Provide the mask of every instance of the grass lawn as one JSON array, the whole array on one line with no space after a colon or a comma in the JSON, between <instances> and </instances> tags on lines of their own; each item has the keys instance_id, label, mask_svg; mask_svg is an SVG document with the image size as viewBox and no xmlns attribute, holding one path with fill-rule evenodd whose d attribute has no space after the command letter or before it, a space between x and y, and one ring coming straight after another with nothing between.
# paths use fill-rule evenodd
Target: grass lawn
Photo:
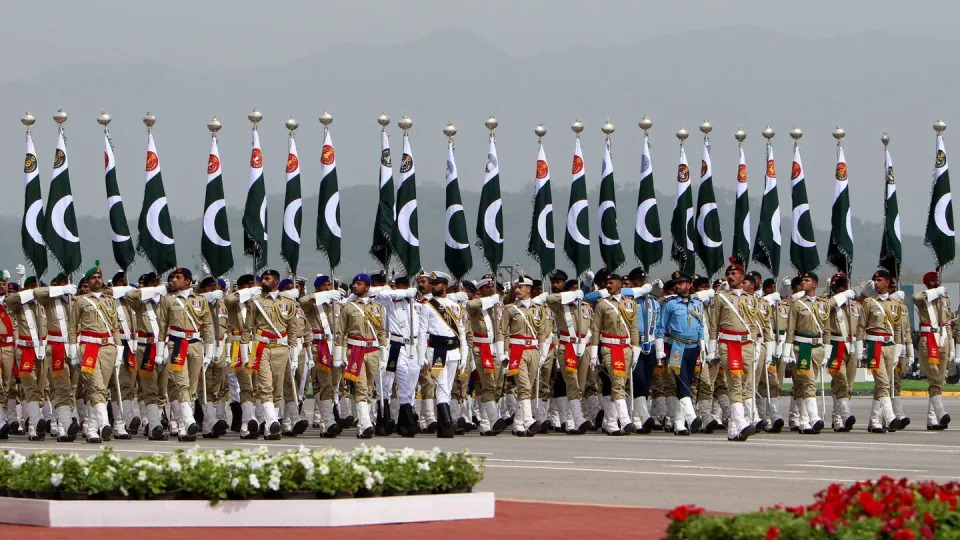
<instances>
[{"instance_id":1,"label":"grass lawn","mask_svg":"<svg viewBox=\"0 0 960 540\"><path fill-rule=\"evenodd\" d=\"M906 379L902 381L901 388L906 391L926 391L928 387L928 383L925 379L919 380L914 380ZM854 385L854 391L869 391L873 389L873 382L856 382ZM942 391L960 391L960 384L945 384ZM784 392L792 390L792 383L786 383L783 387Z\"/></svg>"}]
</instances>

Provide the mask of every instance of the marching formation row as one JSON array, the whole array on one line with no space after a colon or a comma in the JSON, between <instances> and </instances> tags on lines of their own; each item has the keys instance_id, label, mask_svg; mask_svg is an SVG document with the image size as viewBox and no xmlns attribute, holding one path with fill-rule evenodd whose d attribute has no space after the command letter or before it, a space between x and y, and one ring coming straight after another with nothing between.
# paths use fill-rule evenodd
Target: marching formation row
<instances>
[{"instance_id":1,"label":"marching formation row","mask_svg":"<svg viewBox=\"0 0 960 540\"><path fill-rule=\"evenodd\" d=\"M320 274L307 293L305 279L282 279L276 270L240 277L233 285L209 276L195 282L189 268L174 268L165 284L152 272L131 285L122 271L105 284L98 262L76 286L60 273L48 286L18 267L19 283L10 283L0 311L0 358L2 362L0 439L23 428L30 440L43 440L48 432L63 442L74 441L79 433L90 443L144 433L150 440L216 438L234 427L243 439L276 439L303 433L311 423L329 438L355 422L360 439L395 433L409 438L426 430L447 438L471 429L494 436L509 426L518 437L556 429L575 436L597 428L610 436L664 429L683 435L725 427L729 441L744 441L759 429L777 433L786 426L777 404L788 367L793 381L788 427L806 434L818 434L829 422L836 431L850 431L856 423L849 402L856 370L863 361L874 375L874 398L867 429L874 434L899 430L909 422L899 405L900 366L917 358L930 384L927 430L945 429L950 421L940 396L948 361L957 361L955 342L960 339L949 300L934 271L924 276L925 290L905 300L887 270L878 270L859 294L852 292L847 275L834 274L825 293L818 295L819 278L812 270L780 285L732 261L716 284L680 271L649 284L642 268L623 275L601 270L585 285L557 269L545 284L522 275L502 284L489 274L476 281L457 282L441 271L411 277L357 274L347 288ZM833 412L818 406L817 385L824 391L826 369L832 377ZM916 307L920 325L916 352L908 321L908 303ZM312 419L301 408L310 386L314 400Z\"/></svg>"}]
</instances>

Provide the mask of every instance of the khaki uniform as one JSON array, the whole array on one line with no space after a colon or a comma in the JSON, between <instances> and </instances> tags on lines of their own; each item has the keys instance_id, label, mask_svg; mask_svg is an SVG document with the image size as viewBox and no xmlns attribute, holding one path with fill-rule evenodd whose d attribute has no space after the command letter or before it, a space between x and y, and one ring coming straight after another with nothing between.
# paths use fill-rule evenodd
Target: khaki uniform
<instances>
[{"instance_id":1,"label":"khaki uniform","mask_svg":"<svg viewBox=\"0 0 960 540\"><path fill-rule=\"evenodd\" d=\"M228 396L229 390L226 377L228 370L227 348L225 342L226 337L229 333L227 318L227 312L222 300L212 307L217 324L213 326L214 338L217 345L217 353L207 370L206 378L207 382L206 393L208 401L215 402L219 404L224 402Z\"/></svg>"},{"instance_id":2,"label":"khaki uniform","mask_svg":"<svg viewBox=\"0 0 960 540\"><path fill-rule=\"evenodd\" d=\"M223 302L227 312L226 319L225 355L228 362L227 369L232 371L236 377L238 385L241 404L253 404L255 400L252 366L244 366L240 349L244 347L251 356L253 338L246 323L255 309L250 302L241 303L239 293L235 291L224 296ZM249 420L244 412L244 423Z\"/></svg>"},{"instance_id":3,"label":"khaki uniform","mask_svg":"<svg viewBox=\"0 0 960 540\"><path fill-rule=\"evenodd\" d=\"M48 377L50 357L47 353L44 343L47 334L46 313L36 301L21 302L21 293L10 293L6 297L5 303L13 320L16 338L16 364L26 401L31 402L42 402L42 390ZM37 418L31 418L31 424L35 426Z\"/></svg>"},{"instance_id":4,"label":"khaki uniform","mask_svg":"<svg viewBox=\"0 0 960 540\"><path fill-rule=\"evenodd\" d=\"M305 330L310 332L309 343L305 342L304 347L310 346L315 365L312 380L314 400L328 401L332 402L335 396L335 390L338 386L340 381L340 370L333 366L333 352L336 323L339 319L341 310L341 304L333 302L328 302L321 305L316 304L315 294L308 294L301 297L299 301L305 318Z\"/></svg>"},{"instance_id":5,"label":"khaki uniform","mask_svg":"<svg viewBox=\"0 0 960 540\"><path fill-rule=\"evenodd\" d=\"M6 406L6 410L0 426L6 423L8 416L10 421L17 420L16 406L18 391L14 365L15 361L15 330L12 319L6 307L0 304L0 362L2 370L2 379L0 379L0 407Z\"/></svg>"},{"instance_id":6,"label":"khaki uniform","mask_svg":"<svg viewBox=\"0 0 960 540\"><path fill-rule=\"evenodd\" d=\"M777 336L777 342L782 354L782 349L785 339L789 313L794 299L790 297L782 299L777 305L774 313L771 319L774 325ZM777 398L780 396L782 385L786 377L786 363L779 360L779 355L775 355L775 370L768 370L768 373L771 377L771 398Z\"/></svg>"},{"instance_id":7,"label":"khaki uniform","mask_svg":"<svg viewBox=\"0 0 960 540\"><path fill-rule=\"evenodd\" d=\"M364 298L348 302L342 306L337 322L338 326L335 342L339 347L345 347L346 368L343 377L353 382L353 395L356 403L367 406L375 400L375 382L379 372L380 348L388 345L388 333L384 324L384 310L381 304L369 298Z\"/></svg>"},{"instance_id":8,"label":"khaki uniform","mask_svg":"<svg viewBox=\"0 0 960 540\"><path fill-rule=\"evenodd\" d=\"M588 336L595 312L588 302L581 302L579 307L568 304L561 304L561 294L549 294L547 298L547 305L552 311L557 330L558 345L555 350L555 355L566 386L566 398L571 401L583 399L589 367L589 355L587 349Z\"/></svg>"},{"instance_id":9,"label":"khaki uniform","mask_svg":"<svg viewBox=\"0 0 960 540\"><path fill-rule=\"evenodd\" d=\"M853 386L860 359L855 353L856 344L859 335L860 315L863 308L860 303L854 300L849 300L840 308L834 302L830 307L830 314L827 324L828 341L831 346L831 356L839 355L838 350L842 345L843 353L837 357L833 366L830 365L830 357L824 359L828 364L829 372L832 377L831 388L834 400L845 399L852 397Z\"/></svg>"},{"instance_id":10,"label":"khaki uniform","mask_svg":"<svg viewBox=\"0 0 960 540\"><path fill-rule=\"evenodd\" d=\"M947 374L948 364L952 355L955 328L950 328L953 318L953 311L949 297L941 296L929 303L926 299L926 291L914 294L913 301L918 318L920 332L917 353L919 357L920 367L928 381L928 391L930 397L942 395L942 388ZM938 353L931 356L932 349ZM905 343L912 343L905 338ZM936 346L934 350L930 345Z\"/></svg>"},{"instance_id":11,"label":"khaki uniform","mask_svg":"<svg viewBox=\"0 0 960 540\"><path fill-rule=\"evenodd\" d=\"M639 336L636 321L636 303L632 298L611 296L600 300L595 307L591 327L590 345L599 347L599 353L606 375L610 380L610 400L617 401L626 399L626 380L632 369L633 359L633 348L639 346ZM617 365L622 351L624 365Z\"/></svg>"},{"instance_id":12,"label":"khaki uniform","mask_svg":"<svg viewBox=\"0 0 960 540\"><path fill-rule=\"evenodd\" d=\"M824 360L824 332L829 314L828 304L823 298L806 296L794 302L789 313L785 346L792 347L792 356L796 361L793 380L794 385L798 387L799 397L805 400L816 397L818 376Z\"/></svg>"},{"instance_id":13,"label":"khaki uniform","mask_svg":"<svg viewBox=\"0 0 960 540\"><path fill-rule=\"evenodd\" d=\"M275 290L273 294L265 292L251 299L248 308L245 333L251 336L253 348L250 357L252 375L257 381L257 396L264 408L268 423L276 421L275 403L284 401L284 376L289 359L290 343L298 334L300 327L295 318L297 307L296 301L279 295ZM272 417L267 413L268 405L273 412Z\"/></svg>"},{"instance_id":14,"label":"khaki uniform","mask_svg":"<svg viewBox=\"0 0 960 540\"><path fill-rule=\"evenodd\" d=\"M503 317L504 306L498 303L484 310L482 307L484 302L491 302L494 297L487 299L472 299L465 304L469 327L468 340L479 376L479 385L478 394L484 404L497 401L497 374L500 369L500 359L497 354L498 346L502 347L505 341L502 332L501 322Z\"/></svg>"},{"instance_id":15,"label":"khaki uniform","mask_svg":"<svg viewBox=\"0 0 960 540\"><path fill-rule=\"evenodd\" d=\"M135 317L128 301L124 298L116 298L119 305L117 313L121 344L117 351L124 356L121 367L115 373L113 378L119 381L110 381L111 392L115 391L119 385L120 395L115 397L114 401L132 402L136 398L137 388L137 350ZM124 402L124 412L128 417L133 410L127 410L128 404ZM119 409L114 411L119 415Z\"/></svg>"},{"instance_id":16,"label":"khaki uniform","mask_svg":"<svg viewBox=\"0 0 960 540\"><path fill-rule=\"evenodd\" d=\"M79 370L70 365L70 361L66 357L65 345L67 341L70 310L67 302L61 297L49 298L49 288L41 287L34 290L34 296L43 307L46 315L47 334L46 357L46 362L50 369L50 378L52 390L51 400L55 408L64 407L72 407L74 403L74 390L71 383L71 372Z\"/></svg>"},{"instance_id":17,"label":"khaki uniform","mask_svg":"<svg viewBox=\"0 0 960 540\"><path fill-rule=\"evenodd\" d=\"M193 397L197 392L201 376L204 347L214 345L211 309L204 297L197 295L191 290L169 293L160 303L160 315L159 319L160 341L166 343L169 376L172 387L168 389L172 401L178 401L182 408L184 403L193 404ZM201 405L206 402L205 392L200 392Z\"/></svg>"},{"instance_id":18,"label":"khaki uniform","mask_svg":"<svg viewBox=\"0 0 960 540\"><path fill-rule=\"evenodd\" d=\"M874 399L882 398L891 396L892 376L896 362L895 351L895 345L903 344L902 337L901 317L905 315L901 309L901 303L891 298L883 299L879 297L865 299L861 313L859 339L863 340L868 366L873 372L874 380ZM875 347L879 347L881 352L877 354Z\"/></svg>"},{"instance_id":19,"label":"khaki uniform","mask_svg":"<svg viewBox=\"0 0 960 540\"><path fill-rule=\"evenodd\" d=\"M508 365L508 376L515 374L517 387L516 396L518 401L533 400L534 388L540 366L540 355L546 353L549 347L548 337L552 331L552 320L548 317L546 307L530 304L526 305L520 300L505 307L501 321L501 332L508 346L510 361Z\"/></svg>"},{"instance_id":20,"label":"khaki uniform","mask_svg":"<svg viewBox=\"0 0 960 540\"><path fill-rule=\"evenodd\" d=\"M85 391L85 398L89 405L106 404L109 393L108 384L114 370L119 340L119 330L117 320L118 302L109 295L90 293L74 300L73 304L70 329L68 339L70 344L76 344L78 357L80 358L80 379Z\"/></svg>"},{"instance_id":21,"label":"khaki uniform","mask_svg":"<svg viewBox=\"0 0 960 540\"><path fill-rule=\"evenodd\" d=\"M720 359L728 389L728 393L731 403L741 403L750 397L749 379L745 376L753 369L755 345L752 337L755 330L745 325L754 320L759 301L756 297L744 293L738 294L733 291L720 291L716 295L709 327L710 339L717 343L716 353ZM730 353L739 348L740 359Z\"/></svg>"}]
</instances>

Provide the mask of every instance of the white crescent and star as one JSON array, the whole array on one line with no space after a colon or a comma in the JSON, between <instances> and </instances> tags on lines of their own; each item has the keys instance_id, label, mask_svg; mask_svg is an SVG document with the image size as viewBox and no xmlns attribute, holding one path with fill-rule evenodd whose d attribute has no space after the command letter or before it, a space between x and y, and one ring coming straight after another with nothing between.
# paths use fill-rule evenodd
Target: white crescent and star
<instances>
[{"instance_id":1,"label":"white crescent and star","mask_svg":"<svg viewBox=\"0 0 960 540\"><path fill-rule=\"evenodd\" d=\"M111 223L111 240L114 242L124 242L130 239L130 236L126 235L121 235L116 232L113 228ZM123 201L119 195L114 195L107 198L108 206L108 213L112 210L113 206Z\"/></svg>"},{"instance_id":2,"label":"white crescent and star","mask_svg":"<svg viewBox=\"0 0 960 540\"><path fill-rule=\"evenodd\" d=\"M686 216L684 229L686 245L687 250L693 251L695 248L692 240L689 236L688 231L689 231L690 223L694 218L694 212L693 208L688 208L686 211Z\"/></svg>"},{"instance_id":3,"label":"white crescent and star","mask_svg":"<svg viewBox=\"0 0 960 540\"><path fill-rule=\"evenodd\" d=\"M216 218L220 211L225 209L226 203L224 199L220 199L211 203L209 207L205 210L203 217L203 231L208 240L220 247L227 247L231 246L231 242L223 238L217 232L215 224Z\"/></svg>"},{"instance_id":4,"label":"white crescent and star","mask_svg":"<svg viewBox=\"0 0 960 540\"><path fill-rule=\"evenodd\" d=\"M722 243L711 239L705 230L705 221L711 212L717 211L717 203L707 203L701 207L701 212L697 220L697 230L702 243L705 247L712 248L722 247Z\"/></svg>"},{"instance_id":5,"label":"white crescent and star","mask_svg":"<svg viewBox=\"0 0 960 540\"><path fill-rule=\"evenodd\" d=\"M771 224L770 224L774 241L778 246L782 245L781 226L781 222L780 211L779 207L774 209L773 214L771 218Z\"/></svg>"},{"instance_id":6,"label":"white crescent and star","mask_svg":"<svg viewBox=\"0 0 960 540\"><path fill-rule=\"evenodd\" d=\"M469 244L456 241L451 234L450 226L450 222L453 216L457 213L464 213L464 207L459 204L454 204L446 208L445 215L445 228L446 232L445 237L445 244L452 249L461 250L469 248Z\"/></svg>"},{"instance_id":7,"label":"white crescent and star","mask_svg":"<svg viewBox=\"0 0 960 540\"><path fill-rule=\"evenodd\" d=\"M160 197L153 202L148 209L146 215L146 223L148 231L153 239L160 244L169 245L174 245L174 239L168 236L163 232L159 223L159 216L162 210L167 207L167 197Z\"/></svg>"},{"instance_id":8,"label":"white crescent and star","mask_svg":"<svg viewBox=\"0 0 960 540\"><path fill-rule=\"evenodd\" d=\"M297 229L295 219L302 206L302 199L295 199L284 209L283 220L283 230L287 237L293 240L297 244L301 243L300 233Z\"/></svg>"},{"instance_id":9,"label":"white crescent and star","mask_svg":"<svg viewBox=\"0 0 960 540\"><path fill-rule=\"evenodd\" d=\"M599 218L598 235L600 240L603 245L611 246L620 244L619 238L611 238L605 235L602 225L604 213L610 209L615 209L615 202L607 200L601 203L598 209Z\"/></svg>"},{"instance_id":10,"label":"white crescent and star","mask_svg":"<svg viewBox=\"0 0 960 540\"><path fill-rule=\"evenodd\" d=\"M484 213L484 229L489 239L495 243L499 244L503 244L503 238L501 232L497 229L496 219L502 208L502 200L499 199L492 202L487 208Z\"/></svg>"},{"instance_id":11,"label":"white crescent and star","mask_svg":"<svg viewBox=\"0 0 960 540\"><path fill-rule=\"evenodd\" d=\"M942 233L950 237L955 236L955 231L951 229L948 221L947 208L951 207L952 195L948 192L941 196L935 205L934 214L935 223Z\"/></svg>"},{"instance_id":12,"label":"white crescent and star","mask_svg":"<svg viewBox=\"0 0 960 540\"><path fill-rule=\"evenodd\" d=\"M73 199L72 195L66 195L58 200L51 211L51 223L55 232L64 240L73 243L79 243L79 238L73 232L69 230L65 222L64 214L73 203Z\"/></svg>"},{"instance_id":13,"label":"white crescent and star","mask_svg":"<svg viewBox=\"0 0 960 540\"><path fill-rule=\"evenodd\" d=\"M555 244L547 238L547 224L552 215L553 208L552 204L547 204L541 211L537 219L537 227L538 233L545 247L549 249L555 248Z\"/></svg>"},{"instance_id":14,"label":"white crescent and star","mask_svg":"<svg viewBox=\"0 0 960 540\"><path fill-rule=\"evenodd\" d=\"M650 209L654 207L657 203L656 198L648 198L638 205L637 211L636 224L635 228L638 235L641 239L648 243L654 243L663 241L661 237L652 235L647 228L645 223L646 217Z\"/></svg>"},{"instance_id":15,"label":"white crescent and star","mask_svg":"<svg viewBox=\"0 0 960 540\"><path fill-rule=\"evenodd\" d=\"M261 204L259 215L260 222L264 232L264 241L268 240L266 221L267 203L266 197L265 196Z\"/></svg>"},{"instance_id":16,"label":"white crescent and star","mask_svg":"<svg viewBox=\"0 0 960 540\"><path fill-rule=\"evenodd\" d=\"M798 226L801 218L804 214L809 212L809 204L802 204L793 209L793 219L794 227L792 233L792 240L801 247L808 248L816 248L816 243L808 240L802 236Z\"/></svg>"},{"instance_id":17,"label":"white crescent and star","mask_svg":"<svg viewBox=\"0 0 960 540\"><path fill-rule=\"evenodd\" d=\"M419 247L419 240L412 231L410 225L410 221L413 213L417 208L417 201L415 199L409 201L402 206L397 214L397 224L398 230L402 238L410 245L414 247Z\"/></svg>"},{"instance_id":18,"label":"white crescent and star","mask_svg":"<svg viewBox=\"0 0 960 540\"><path fill-rule=\"evenodd\" d=\"M339 209L339 201L340 199L339 192L335 192L330 198L325 205L324 212L325 221L328 227L336 238L342 238L342 233L340 225L338 221L337 213Z\"/></svg>"},{"instance_id":19,"label":"white crescent and star","mask_svg":"<svg viewBox=\"0 0 960 540\"><path fill-rule=\"evenodd\" d=\"M568 212L567 221L567 231L573 240L579 244L589 246L589 239L584 236L579 229L577 224L580 213L588 207L588 200L578 200L571 205Z\"/></svg>"},{"instance_id":20,"label":"white crescent and star","mask_svg":"<svg viewBox=\"0 0 960 540\"><path fill-rule=\"evenodd\" d=\"M43 207L41 200L35 200L30 206L25 213L24 222L27 231L33 242L40 245L44 245L44 241L42 236L37 227L38 223L38 217Z\"/></svg>"}]
</instances>

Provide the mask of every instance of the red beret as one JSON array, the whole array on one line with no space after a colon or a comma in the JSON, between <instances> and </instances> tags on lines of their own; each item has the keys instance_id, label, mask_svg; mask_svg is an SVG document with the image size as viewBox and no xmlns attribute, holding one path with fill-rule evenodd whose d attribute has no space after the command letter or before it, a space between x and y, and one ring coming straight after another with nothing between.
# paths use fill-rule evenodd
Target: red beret
<instances>
[{"instance_id":1,"label":"red beret","mask_svg":"<svg viewBox=\"0 0 960 540\"><path fill-rule=\"evenodd\" d=\"M923 283L927 283L927 282L939 279L939 276L937 272L931 271L924 274L923 279L922 278Z\"/></svg>"}]
</instances>

